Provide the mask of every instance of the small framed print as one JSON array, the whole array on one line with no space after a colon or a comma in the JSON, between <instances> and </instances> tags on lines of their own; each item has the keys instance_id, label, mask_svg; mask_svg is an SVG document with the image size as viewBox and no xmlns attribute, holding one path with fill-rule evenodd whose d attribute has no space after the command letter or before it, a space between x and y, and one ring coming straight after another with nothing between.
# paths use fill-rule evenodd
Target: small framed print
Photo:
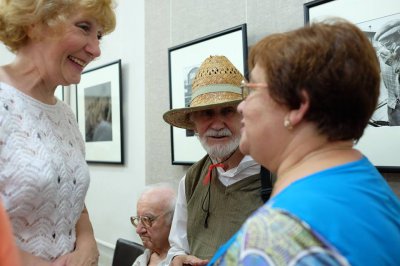
<instances>
[{"instance_id":1,"label":"small framed print","mask_svg":"<svg viewBox=\"0 0 400 266\"><path fill-rule=\"evenodd\" d=\"M76 89L76 112L79 128L84 138L86 149L86 160L90 163L99 163L120 164L124 164L123 144L122 105L121 97L122 92L121 83L121 60L120 60L86 71L82 73L81 80Z\"/></svg>"}]
</instances>

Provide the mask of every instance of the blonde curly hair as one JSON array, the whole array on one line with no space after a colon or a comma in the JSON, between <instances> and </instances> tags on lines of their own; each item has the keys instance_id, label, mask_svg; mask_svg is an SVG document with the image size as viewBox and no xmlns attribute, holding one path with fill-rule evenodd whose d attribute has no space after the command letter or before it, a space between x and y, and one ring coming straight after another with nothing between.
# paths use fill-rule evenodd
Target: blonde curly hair
<instances>
[{"instance_id":1,"label":"blonde curly hair","mask_svg":"<svg viewBox=\"0 0 400 266\"><path fill-rule=\"evenodd\" d=\"M61 25L66 18L78 10L82 11L89 15L93 16L103 29L103 34L107 34L111 32L115 29L116 19L114 11L115 5L114 0L0 0L0 40L7 46L10 51L15 52L28 42L27 28L31 25L37 23L42 23L51 27Z\"/></svg>"}]
</instances>

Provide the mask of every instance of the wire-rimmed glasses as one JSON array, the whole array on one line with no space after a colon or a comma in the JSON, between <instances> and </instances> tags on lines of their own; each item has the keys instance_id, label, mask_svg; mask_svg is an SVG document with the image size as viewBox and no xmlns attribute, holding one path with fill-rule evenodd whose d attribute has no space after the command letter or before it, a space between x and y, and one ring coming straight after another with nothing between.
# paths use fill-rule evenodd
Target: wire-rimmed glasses
<instances>
[{"instance_id":1,"label":"wire-rimmed glasses","mask_svg":"<svg viewBox=\"0 0 400 266\"><path fill-rule=\"evenodd\" d=\"M244 101L257 87L260 88L267 88L268 86L268 84L264 83L250 83L246 80L242 80L240 88L241 88L241 92L242 98Z\"/></svg>"},{"instance_id":2,"label":"wire-rimmed glasses","mask_svg":"<svg viewBox=\"0 0 400 266\"><path fill-rule=\"evenodd\" d=\"M143 215L145 216L131 216L130 219L131 222L134 227L137 227L141 222L144 227L148 228L152 227L153 224L155 220L162 216L163 216L171 212L172 211L166 211L168 212L164 212L164 213L157 216Z\"/></svg>"}]
</instances>

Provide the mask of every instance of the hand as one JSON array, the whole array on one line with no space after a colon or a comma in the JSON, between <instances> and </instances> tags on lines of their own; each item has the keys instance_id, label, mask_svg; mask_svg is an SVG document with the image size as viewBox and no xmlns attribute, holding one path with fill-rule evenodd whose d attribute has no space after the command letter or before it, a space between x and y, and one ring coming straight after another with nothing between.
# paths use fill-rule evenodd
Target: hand
<instances>
[{"instance_id":1,"label":"hand","mask_svg":"<svg viewBox=\"0 0 400 266\"><path fill-rule=\"evenodd\" d=\"M82 212L80 217L76 225L76 246L74 251L58 258L53 262L52 266L97 266L98 264L99 253L97 247L89 217L86 207L85 207Z\"/></svg>"},{"instance_id":2,"label":"hand","mask_svg":"<svg viewBox=\"0 0 400 266\"><path fill-rule=\"evenodd\" d=\"M41 258L37 256L35 256L27 252L20 249L19 248L19 252L21 260L21 265L26 265L45 266L50 266L54 265L52 263Z\"/></svg>"},{"instance_id":3,"label":"hand","mask_svg":"<svg viewBox=\"0 0 400 266\"><path fill-rule=\"evenodd\" d=\"M51 266L97 266L98 264L98 260L99 254L97 248L98 247L91 248L87 247L89 248L81 249L77 249L74 251L68 254L61 256L54 261L53 262Z\"/></svg>"},{"instance_id":4,"label":"hand","mask_svg":"<svg viewBox=\"0 0 400 266\"><path fill-rule=\"evenodd\" d=\"M179 256L175 256L171 262L171 266L180 266L185 265L198 266L202 266L207 265L208 261L209 260L206 260L200 259L192 255L177 255Z\"/></svg>"}]
</instances>

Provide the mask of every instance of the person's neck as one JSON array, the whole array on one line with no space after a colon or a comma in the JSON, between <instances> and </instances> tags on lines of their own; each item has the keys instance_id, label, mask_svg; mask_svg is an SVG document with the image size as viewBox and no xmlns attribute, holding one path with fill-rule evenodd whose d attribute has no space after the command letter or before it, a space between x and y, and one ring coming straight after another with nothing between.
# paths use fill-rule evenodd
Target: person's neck
<instances>
[{"instance_id":1,"label":"person's neck","mask_svg":"<svg viewBox=\"0 0 400 266\"><path fill-rule=\"evenodd\" d=\"M235 151L224 158L211 158L214 164L215 163L220 163L224 164L224 170L226 171L233 168L237 167L241 161L244 157L244 156L239 149L238 147Z\"/></svg>"},{"instance_id":2,"label":"person's neck","mask_svg":"<svg viewBox=\"0 0 400 266\"><path fill-rule=\"evenodd\" d=\"M3 71L4 75L2 78L4 82L10 85L35 99L47 104L55 104L56 100L54 96L54 92L57 86L52 86L44 82L44 79L41 74L37 67L33 64L29 58L24 56L24 54L18 53L15 59L11 64L3 66Z\"/></svg>"},{"instance_id":3,"label":"person's neck","mask_svg":"<svg viewBox=\"0 0 400 266\"><path fill-rule=\"evenodd\" d=\"M273 195L277 194L293 182L304 177L319 171L338 165L358 159L361 156L359 152L353 149L353 145L352 141L337 141L333 142L325 142L312 144L307 148L303 149L299 148L300 151L295 152L280 165L277 172L277 180L274 186Z\"/></svg>"},{"instance_id":4,"label":"person's neck","mask_svg":"<svg viewBox=\"0 0 400 266\"><path fill-rule=\"evenodd\" d=\"M168 247L158 250L153 250L153 252L151 254L150 259L148 265L157 265L167 257L168 251L170 247L168 245Z\"/></svg>"}]
</instances>

